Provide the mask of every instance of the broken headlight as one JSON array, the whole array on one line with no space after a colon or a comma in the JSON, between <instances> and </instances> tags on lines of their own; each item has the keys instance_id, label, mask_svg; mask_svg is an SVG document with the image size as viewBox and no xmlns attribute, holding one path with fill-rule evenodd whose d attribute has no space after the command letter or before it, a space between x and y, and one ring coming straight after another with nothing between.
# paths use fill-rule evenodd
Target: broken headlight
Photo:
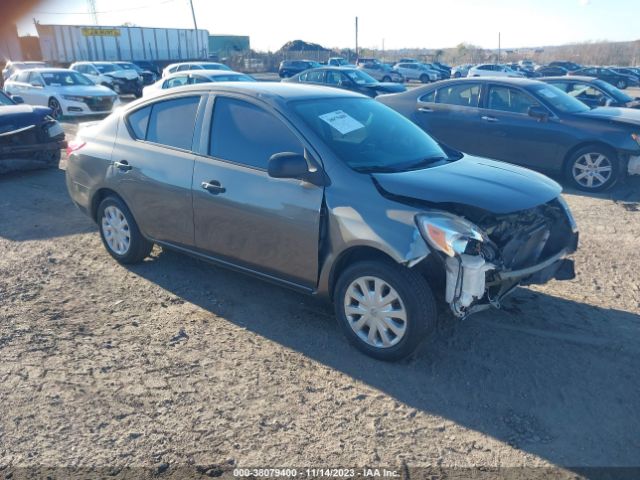
<instances>
[{"instance_id":1,"label":"broken headlight","mask_svg":"<svg viewBox=\"0 0 640 480\"><path fill-rule=\"evenodd\" d=\"M558 203L560 204L564 211L567 217L573 233L579 232L578 231L578 229L577 224L569 207L565 199L560 195L557 199L558 199Z\"/></svg>"},{"instance_id":2,"label":"broken headlight","mask_svg":"<svg viewBox=\"0 0 640 480\"><path fill-rule=\"evenodd\" d=\"M487 240L486 236L479 227L461 217L445 212L435 211L422 214L416 215L416 222L420 230L423 237L431 247L451 257L465 253L476 253L481 247L482 243Z\"/></svg>"}]
</instances>

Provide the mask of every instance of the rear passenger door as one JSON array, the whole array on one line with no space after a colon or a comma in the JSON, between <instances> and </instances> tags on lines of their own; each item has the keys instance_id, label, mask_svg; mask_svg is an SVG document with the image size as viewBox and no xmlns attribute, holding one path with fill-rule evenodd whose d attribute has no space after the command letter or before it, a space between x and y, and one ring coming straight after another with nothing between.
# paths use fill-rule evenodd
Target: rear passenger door
<instances>
[{"instance_id":1,"label":"rear passenger door","mask_svg":"<svg viewBox=\"0 0 640 480\"><path fill-rule=\"evenodd\" d=\"M457 84L450 84L424 95L418 99L416 115L418 124L427 132L440 142L460 151L473 154L477 152L477 144L483 141L480 131L480 116L478 107L481 91L481 82L465 82Z\"/></svg>"},{"instance_id":2,"label":"rear passenger door","mask_svg":"<svg viewBox=\"0 0 640 480\"><path fill-rule=\"evenodd\" d=\"M112 154L113 165L109 171L110 181L116 192L122 196L132 212L143 233L155 240L183 246L193 246L194 237L191 185L194 161L192 149L195 128L202 99L200 95L187 94L147 104L127 114L119 131Z\"/></svg>"},{"instance_id":3,"label":"rear passenger door","mask_svg":"<svg viewBox=\"0 0 640 480\"><path fill-rule=\"evenodd\" d=\"M196 247L201 251L227 262L311 288L317 284L320 210L323 196L323 188L296 179L278 179L270 177L267 172L268 159L274 154L284 152L305 153L305 148L301 139L282 118L265 105L230 96L216 96L212 115L207 113L206 118L212 118L208 143L200 147L202 154L197 157L193 178L193 200Z\"/></svg>"}]
</instances>

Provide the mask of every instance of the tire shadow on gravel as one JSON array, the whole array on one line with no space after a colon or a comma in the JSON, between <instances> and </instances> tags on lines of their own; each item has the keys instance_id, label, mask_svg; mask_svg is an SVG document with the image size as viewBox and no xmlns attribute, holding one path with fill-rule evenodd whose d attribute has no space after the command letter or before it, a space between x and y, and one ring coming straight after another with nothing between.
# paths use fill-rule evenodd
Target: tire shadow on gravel
<instances>
[{"instance_id":1,"label":"tire shadow on gravel","mask_svg":"<svg viewBox=\"0 0 640 480\"><path fill-rule=\"evenodd\" d=\"M440 323L437 333L423 345L413 358L399 363L385 363L368 358L348 345L335 322L331 307L317 299L298 294L247 276L219 268L177 253L156 248L153 256L142 264L130 267L130 271L176 295L237 325L363 382L422 412L440 416L563 466L637 466L640 455L638 436L640 429L640 384L637 380L640 363L640 316L630 312L596 307L520 288L506 301L504 310L482 312L462 322L454 320L440 304Z\"/></svg>"}]
</instances>

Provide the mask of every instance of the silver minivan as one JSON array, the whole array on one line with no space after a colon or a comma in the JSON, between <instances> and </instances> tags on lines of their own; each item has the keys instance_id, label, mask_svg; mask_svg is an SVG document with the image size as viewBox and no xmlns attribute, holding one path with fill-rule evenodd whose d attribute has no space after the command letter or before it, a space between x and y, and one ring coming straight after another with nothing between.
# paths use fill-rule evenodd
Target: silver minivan
<instances>
[{"instance_id":1,"label":"silver minivan","mask_svg":"<svg viewBox=\"0 0 640 480\"><path fill-rule=\"evenodd\" d=\"M360 350L379 359L392 360L411 354L436 325L436 297L459 319L490 306L499 307L503 298L518 286L574 278L573 261L565 257L577 248L577 229L556 182L524 168L469 156L440 145L408 119L369 97L339 89L288 83L193 84L129 104L99 123L83 129L70 148L65 180L72 200L97 223L106 251L122 265L143 260L156 244L332 301L338 321L348 339Z\"/></svg>"}]
</instances>

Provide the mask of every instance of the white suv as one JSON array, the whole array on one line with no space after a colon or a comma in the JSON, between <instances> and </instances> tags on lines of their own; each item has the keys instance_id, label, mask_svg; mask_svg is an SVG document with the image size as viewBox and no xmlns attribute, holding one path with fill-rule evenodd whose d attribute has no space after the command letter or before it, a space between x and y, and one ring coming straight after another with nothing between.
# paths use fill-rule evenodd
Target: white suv
<instances>
[{"instance_id":1,"label":"white suv","mask_svg":"<svg viewBox=\"0 0 640 480\"><path fill-rule=\"evenodd\" d=\"M467 77L481 77L485 76L498 77L523 77L524 75L506 66L497 64L483 64L470 68L468 72Z\"/></svg>"},{"instance_id":2,"label":"white suv","mask_svg":"<svg viewBox=\"0 0 640 480\"><path fill-rule=\"evenodd\" d=\"M440 79L439 73L422 64L415 62L409 62L405 63L399 63L394 66L393 69L403 76L407 81L412 80L417 80L423 83L434 82Z\"/></svg>"}]
</instances>

